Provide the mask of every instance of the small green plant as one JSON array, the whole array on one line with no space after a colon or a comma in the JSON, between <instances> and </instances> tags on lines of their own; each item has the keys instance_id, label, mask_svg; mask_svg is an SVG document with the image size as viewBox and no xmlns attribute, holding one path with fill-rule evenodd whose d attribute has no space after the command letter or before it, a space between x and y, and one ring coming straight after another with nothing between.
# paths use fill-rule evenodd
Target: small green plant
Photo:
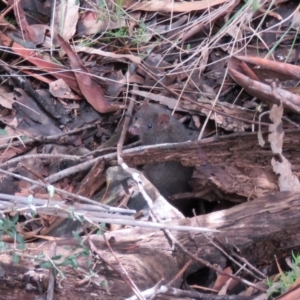
<instances>
[{"instance_id":1,"label":"small green plant","mask_svg":"<svg viewBox=\"0 0 300 300\"><path fill-rule=\"evenodd\" d=\"M97 3L98 7L103 8L107 7L106 6L106 4L104 0L98 0Z\"/></svg>"},{"instance_id":2,"label":"small green plant","mask_svg":"<svg viewBox=\"0 0 300 300\"><path fill-rule=\"evenodd\" d=\"M124 38L128 37L129 33L128 35L128 29L125 27L120 27L119 29L115 30L111 30L106 32L103 38L110 38L108 39L115 38Z\"/></svg>"},{"instance_id":3,"label":"small green plant","mask_svg":"<svg viewBox=\"0 0 300 300\"><path fill-rule=\"evenodd\" d=\"M116 14L119 18L120 17L124 15L124 11L123 11L122 7L124 0L116 0Z\"/></svg>"},{"instance_id":4,"label":"small green plant","mask_svg":"<svg viewBox=\"0 0 300 300\"><path fill-rule=\"evenodd\" d=\"M123 38L128 37L129 33L128 32L128 28L124 27L120 27L118 30L112 31L110 33L111 37L118 38Z\"/></svg>"},{"instance_id":5,"label":"small green plant","mask_svg":"<svg viewBox=\"0 0 300 300\"><path fill-rule=\"evenodd\" d=\"M8 16L7 15L4 19L9 23L13 25L16 25L17 24L15 19Z\"/></svg>"},{"instance_id":6,"label":"small green plant","mask_svg":"<svg viewBox=\"0 0 300 300\"><path fill-rule=\"evenodd\" d=\"M96 40L93 38L84 38L80 40L79 39L78 43L80 46L91 47L95 45L96 45Z\"/></svg>"},{"instance_id":7,"label":"small green plant","mask_svg":"<svg viewBox=\"0 0 300 300\"><path fill-rule=\"evenodd\" d=\"M29 137L27 136L21 136L21 140L24 141L30 140L29 139Z\"/></svg>"},{"instance_id":8,"label":"small green plant","mask_svg":"<svg viewBox=\"0 0 300 300\"><path fill-rule=\"evenodd\" d=\"M114 39L123 39L128 38L129 35L128 30L126 27L120 27L120 28L112 30L106 31L104 35L101 38L102 41L105 42L109 43Z\"/></svg>"},{"instance_id":9,"label":"small green plant","mask_svg":"<svg viewBox=\"0 0 300 300\"><path fill-rule=\"evenodd\" d=\"M57 255L41 263L40 262L40 267L46 269L48 269L53 268L54 272L54 274L60 273L62 278L65 278L65 274L63 272L60 267L67 266L69 266L75 269L79 268L78 267L77 258L80 257L84 256L88 257L90 254L90 250L85 246L81 237L75 232L73 232L73 234L75 238L79 243L78 247L77 248L81 250L66 257L65 258L61 255ZM44 254L42 254L36 258L39 260L45 258Z\"/></svg>"},{"instance_id":10,"label":"small green plant","mask_svg":"<svg viewBox=\"0 0 300 300\"><path fill-rule=\"evenodd\" d=\"M255 13L260 7L260 3L259 2L261 1L257 0L251 0L252 4L252 9Z\"/></svg>"},{"instance_id":11,"label":"small green plant","mask_svg":"<svg viewBox=\"0 0 300 300\"><path fill-rule=\"evenodd\" d=\"M145 23L143 22L141 22L138 28L137 27L134 33L133 39L133 43L138 46L140 46L142 43L147 42L147 27Z\"/></svg>"},{"instance_id":12,"label":"small green plant","mask_svg":"<svg viewBox=\"0 0 300 300\"><path fill-rule=\"evenodd\" d=\"M17 232L17 228L16 225L19 219L19 215L17 214L11 219L6 216L4 218L0 219L0 237L4 235L7 235L17 242L17 248L21 250L24 249L25 249L25 242L22 236Z\"/></svg>"},{"instance_id":13,"label":"small green plant","mask_svg":"<svg viewBox=\"0 0 300 300\"><path fill-rule=\"evenodd\" d=\"M266 280L266 284L268 285L268 295L271 296L276 293L277 294L282 294L286 292L295 281L299 278L300 274L300 270L299 266L300 262L300 255L296 255L296 257L292 252L292 261L291 270L287 272L285 272L279 275L278 280L279 281L273 282L269 279Z\"/></svg>"}]
</instances>

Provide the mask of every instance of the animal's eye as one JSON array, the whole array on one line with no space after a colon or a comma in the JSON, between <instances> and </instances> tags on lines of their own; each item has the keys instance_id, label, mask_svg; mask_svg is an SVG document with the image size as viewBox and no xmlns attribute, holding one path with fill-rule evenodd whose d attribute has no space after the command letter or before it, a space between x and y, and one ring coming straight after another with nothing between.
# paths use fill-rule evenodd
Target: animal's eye
<instances>
[{"instance_id":1,"label":"animal's eye","mask_svg":"<svg viewBox=\"0 0 300 300\"><path fill-rule=\"evenodd\" d=\"M152 124L151 123L147 123L149 124L147 125L150 130L152 128Z\"/></svg>"},{"instance_id":2,"label":"animal's eye","mask_svg":"<svg viewBox=\"0 0 300 300\"><path fill-rule=\"evenodd\" d=\"M134 118L135 121L139 119L138 118L140 117L136 116Z\"/></svg>"}]
</instances>

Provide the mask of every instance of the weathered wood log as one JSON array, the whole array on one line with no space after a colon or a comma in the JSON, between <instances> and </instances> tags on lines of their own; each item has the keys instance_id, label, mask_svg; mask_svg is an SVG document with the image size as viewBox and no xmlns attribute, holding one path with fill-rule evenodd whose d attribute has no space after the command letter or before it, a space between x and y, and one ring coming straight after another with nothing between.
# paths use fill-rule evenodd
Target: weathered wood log
<instances>
[{"instance_id":1,"label":"weathered wood log","mask_svg":"<svg viewBox=\"0 0 300 300\"><path fill-rule=\"evenodd\" d=\"M189 166L197 166L194 176L195 178L193 183L194 191L199 192L206 189L207 193L203 198L209 201L214 201L219 200L220 196L227 200L232 202L241 203L248 199L254 199L278 191L277 178L273 171L270 163L273 156L268 139L268 131L262 134L266 144L263 148L258 144L257 133L239 133L221 137L216 140L211 139L195 142L171 145L144 150L134 149L124 151L123 157L125 161L131 165L145 164L147 162L177 159ZM298 154L300 147L300 129L285 131L283 153L293 167L293 172L297 175L300 171L300 155Z\"/></svg>"},{"instance_id":2,"label":"weathered wood log","mask_svg":"<svg viewBox=\"0 0 300 300\"><path fill-rule=\"evenodd\" d=\"M300 212L300 193L280 192L238 205L233 208L193 218L181 220L174 224L206 227L220 230L221 232L208 235L240 248L242 255L254 265L267 264L274 260L274 254L278 257L290 254L292 249L297 250L300 244L300 224L299 220ZM130 228L107 233L105 236L118 260L118 262L107 247L103 237L94 235L90 237L91 242L95 245L103 258L111 265L120 270L119 262L124 267L135 284L142 290L152 287L163 278L166 283L172 279L189 259L190 257L177 248L173 251L172 246L162 231L140 228ZM100 281L107 283L107 289L86 283L78 285L80 270L65 269L67 280L62 281L56 290L55 299L79 299L88 298L93 294L102 299L121 299L133 293L116 272L100 260L93 270L100 276ZM193 240L187 232L172 232L176 239L189 251L194 254L201 248L199 257L211 263L225 267L227 259L217 250L202 233L193 234ZM3 297L8 291L7 284L13 277L15 281L14 287L23 298L25 282L19 275L30 269L34 269L35 263L24 257L20 260L20 266L13 266L10 255L2 254L0 258L2 268L6 271L0 282L0 287ZM79 244L74 240L59 240L57 244L57 253L66 256L70 255L70 247ZM34 255L43 252L47 255L49 254L49 242L42 244L30 244L24 253ZM92 267L89 263L91 257L82 256L77 258L79 266L87 270ZM190 274L203 267L202 263L194 262L187 271L185 275ZM175 287L180 287L182 276L174 283ZM89 240L84 243L89 247ZM12 298L5 296L7 300ZM45 284L41 284L45 289Z\"/></svg>"}]
</instances>

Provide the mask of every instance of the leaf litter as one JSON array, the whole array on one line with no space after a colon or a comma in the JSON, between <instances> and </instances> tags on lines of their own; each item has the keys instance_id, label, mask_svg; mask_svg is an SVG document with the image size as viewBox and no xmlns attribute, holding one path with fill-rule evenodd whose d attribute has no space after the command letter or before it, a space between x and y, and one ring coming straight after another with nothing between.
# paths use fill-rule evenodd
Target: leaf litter
<instances>
[{"instance_id":1,"label":"leaf litter","mask_svg":"<svg viewBox=\"0 0 300 300\"><path fill-rule=\"evenodd\" d=\"M146 99L162 104L174 112L177 118L182 118L190 131L204 140L203 151L197 150L192 157L182 157L182 161L196 167L191 184L195 195L194 204L188 208L202 214L221 209L279 191L299 191L297 160L290 155L283 155L285 133L299 128L299 37L299 8L296 1L229 1L221 0L181 2L123 0L114 2L96 1L70 1L64 2L42 1L9 1L7 6L3 5L0 19L1 59L1 169L10 173L3 176L0 184L2 193L17 197L35 196L37 208L44 201L61 203L61 216L57 216L52 208L41 210L38 218L31 214L23 214L25 221L19 223L18 231L27 240L33 240L40 235L44 237L72 237L71 230L83 231L82 219L86 220L84 230L91 230L99 220L88 206L101 202L114 207L121 203L120 213L132 217L133 210L126 210L126 202L136 191L136 186L128 174L123 174L122 168L113 169L114 176L106 177L106 173L117 162L117 152L129 101L135 101L135 108ZM238 146L240 134L261 131L270 133L262 148L270 153L258 160L253 152L247 152L243 146L233 149L229 140L222 140L224 145L217 149L209 138L228 137ZM122 157L132 166L143 165L149 158L140 155L130 156L130 151ZM231 286L220 275L213 288L229 294ZM56 192L50 200L45 186L52 185L69 193ZM77 201L88 201L83 205L71 206L77 195ZM245 152L230 158L229 151ZM5 200L3 210L8 209L12 202ZM127 136L124 151L133 140ZM24 205L15 207L21 211L29 208ZM183 214L174 211L174 220ZM147 180L142 178L142 182L147 187ZM12 175L21 175L18 181ZM66 212L71 218L71 222L65 216ZM89 203L88 198L97 201Z\"/></svg>"}]
</instances>

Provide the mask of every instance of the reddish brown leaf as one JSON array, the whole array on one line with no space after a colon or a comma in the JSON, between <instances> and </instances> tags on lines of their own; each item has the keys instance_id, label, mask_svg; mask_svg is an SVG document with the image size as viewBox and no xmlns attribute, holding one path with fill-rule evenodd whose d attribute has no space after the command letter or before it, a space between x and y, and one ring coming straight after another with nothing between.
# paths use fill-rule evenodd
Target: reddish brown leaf
<instances>
[{"instance_id":1,"label":"reddish brown leaf","mask_svg":"<svg viewBox=\"0 0 300 300\"><path fill-rule=\"evenodd\" d=\"M71 89L80 95L81 93L74 74L63 66L59 64L52 62L50 57L48 54L40 52L35 52L34 50L25 48L17 43L13 42L12 47L11 44L11 39L2 32L0 30L0 39L5 47L9 47L17 54L36 66L40 69L46 72L51 73L51 75L58 79L63 79ZM49 79L33 72L30 72L30 75L44 82L49 83ZM26 74L29 71L23 70Z\"/></svg>"},{"instance_id":2,"label":"reddish brown leaf","mask_svg":"<svg viewBox=\"0 0 300 300\"><path fill-rule=\"evenodd\" d=\"M48 55L44 55L40 53L33 52L33 51L25 48L15 43L14 43L12 47L13 51L26 59L43 70L50 73L55 77L59 79L60 78L64 79L65 82L75 91L80 94L81 94L74 75L73 73L66 69L61 65L46 60L46 59L50 59Z\"/></svg>"},{"instance_id":3,"label":"reddish brown leaf","mask_svg":"<svg viewBox=\"0 0 300 300\"><path fill-rule=\"evenodd\" d=\"M81 70L74 73L77 80L79 86L82 93L86 99L93 107L97 111L101 113L105 113L115 111L115 107L112 107L104 95L103 91L99 84L95 82L91 76L88 71L82 64L80 60L71 48L69 44L58 34L57 39L59 44L66 53L70 61L71 68L75 70Z\"/></svg>"},{"instance_id":4,"label":"reddish brown leaf","mask_svg":"<svg viewBox=\"0 0 300 300\"><path fill-rule=\"evenodd\" d=\"M46 30L49 29L49 26L42 24L34 24L32 25L28 24L27 20L26 15L21 5L20 1L9 0L9 4L12 5L14 4L14 13L19 26L23 32L25 40L33 42L35 44L40 44L44 41L45 33Z\"/></svg>"},{"instance_id":5,"label":"reddish brown leaf","mask_svg":"<svg viewBox=\"0 0 300 300\"><path fill-rule=\"evenodd\" d=\"M26 16L22 7L20 4L20 1L9 0L8 3L9 5L13 5L14 12L16 19L16 20L24 35L25 40L30 41L34 40L34 35L32 36L30 36L30 30L28 30L29 25L28 24L26 18Z\"/></svg>"},{"instance_id":6,"label":"reddish brown leaf","mask_svg":"<svg viewBox=\"0 0 300 300\"><path fill-rule=\"evenodd\" d=\"M217 278L214 284L213 289L219 291L224 287L228 280L230 280L231 278L228 276L220 274L218 274ZM238 281L234 279L232 279L228 287L227 290L229 291L234 287L237 285ZM229 274L233 274L232 269L229 267L223 270L223 271Z\"/></svg>"}]
</instances>

